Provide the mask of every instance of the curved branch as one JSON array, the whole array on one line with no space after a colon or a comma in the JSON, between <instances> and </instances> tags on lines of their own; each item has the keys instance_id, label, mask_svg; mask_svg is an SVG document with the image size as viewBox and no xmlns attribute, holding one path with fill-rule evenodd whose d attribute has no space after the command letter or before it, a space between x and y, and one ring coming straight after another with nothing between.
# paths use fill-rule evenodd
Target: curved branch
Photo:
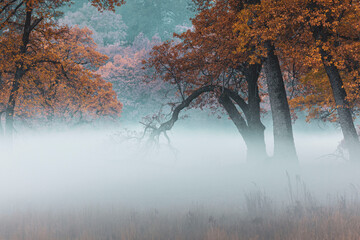
<instances>
[{"instance_id":1,"label":"curved branch","mask_svg":"<svg viewBox=\"0 0 360 240\"><path fill-rule=\"evenodd\" d=\"M227 95L239 106L246 116L248 116L249 112L249 107L248 105L243 98L239 96L236 92L227 88L224 88L224 93Z\"/></svg>"},{"instance_id":2,"label":"curved branch","mask_svg":"<svg viewBox=\"0 0 360 240\"><path fill-rule=\"evenodd\" d=\"M211 85L207 85L196 90L181 102L173 111L171 119L161 124L158 128L154 129L150 136L150 139L153 140L157 137L162 133L164 133L172 128L176 121L178 120L180 112L185 108L186 108L190 105L192 101L204 93L214 91L219 86Z\"/></svg>"},{"instance_id":3,"label":"curved branch","mask_svg":"<svg viewBox=\"0 0 360 240\"><path fill-rule=\"evenodd\" d=\"M181 111L189 106L193 100L194 100L204 93L208 92L212 92L218 89L222 90L222 97L220 97L219 102L225 109L233 120L239 131L242 135L246 135L247 124L245 119L240 115L234 104L230 99L231 98L241 109L244 113L247 120L249 116L249 107L245 100L234 91L224 87L215 85L207 85L202 87L201 87L194 91L177 106L175 107L169 120L163 123L158 127L151 126L152 131L150 135L150 140L153 141L161 135L161 133L165 133L170 130L171 130L175 123L178 119Z\"/></svg>"},{"instance_id":4,"label":"curved branch","mask_svg":"<svg viewBox=\"0 0 360 240\"><path fill-rule=\"evenodd\" d=\"M229 96L224 92L219 98L219 103L224 107L230 118L233 122L237 128L239 132L243 137L245 141L246 142L248 134L248 126L245 120L241 115L234 104L231 100Z\"/></svg>"}]
</instances>

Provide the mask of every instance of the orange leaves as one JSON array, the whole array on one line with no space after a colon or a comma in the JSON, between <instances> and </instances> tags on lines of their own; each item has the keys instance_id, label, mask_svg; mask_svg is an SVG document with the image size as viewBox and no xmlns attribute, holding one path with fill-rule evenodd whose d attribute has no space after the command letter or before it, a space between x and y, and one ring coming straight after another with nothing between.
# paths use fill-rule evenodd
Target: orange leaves
<instances>
[{"instance_id":1,"label":"orange leaves","mask_svg":"<svg viewBox=\"0 0 360 240\"><path fill-rule=\"evenodd\" d=\"M244 53L249 51L250 50L249 41L251 38L250 32L250 28L248 24L248 20L250 19L249 12L244 10L241 14L238 14L237 20L234 25L234 30L236 33L238 37L237 38L237 49L236 47L237 52L239 52Z\"/></svg>"},{"instance_id":2,"label":"orange leaves","mask_svg":"<svg viewBox=\"0 0 360 240\"><path fill-rule=\"evenodd\" d=\"M250 63L267 56L263 46L266 41L270 41L276 48L276 53L281 60L283 69L286 74L287 65L295 61L296 65L301 69L299 73L299 81L302 86L301 90L306 95L298 95L292 102L292 106L303 109L309 109L309 117L325 116L332 120L336 119L333 109L336 107L332 98L332 94L328 78L324 71L322 64L335 66L341 73L348 96L347 100L351 106L356 107L360 77L360 70L359 66L360 58L360 2L349 0L264 0L246 4L237 14L237 18L234 27L238 42L237 53L249 53ZM324 115L319 113L324 111L329 113Z\"/></svg>"},{"instance_id":3,"label":"orange leaves","mask_svg":"<svg viewBox=\"0 0 360 240\"><path fill-rule=\"evenodd\" d=\"M13 57L13 61L8 62L6 56L0 63L2 72L6 67L7 74L3 75L3 79L8 85L2 89L1 101L6 105L9 92L14 76L12 72L16 67L16 62L21 63L26 73L22 78L20 82L20 88L17 94L17 102L15 110L15 116L19 119L25 120L29 122L32 120L41 121L50 123L55 121L59 121L65 123L73 123L82 120L91 121L98 118L118 118L121 112L122 105L117 99L116 95L111 85L93 73L97 68L105 63L108 58L96 51L96 46L91 37L91 32L87 29L80 29L76 27L72 29L61 29L62 33L62 39L57 35L55 39L49 37L45 39L42 34L34 32L28 50L26 54L17 54L18 44L14 44L14 50L8 53L9 58ZM6 49L0 48L3 53L6 53Z\"/></svg>"},{"instance_id":4,"label":"orange leaves","mask_svg":"<svg viewBox=\"0 0 360 240\"><path fill-rule=\"evenodd\" d=\"M15 108L14 115L21 119L40 119L50 122L57 120L67 122L72 122L87 119L87 121L102 117L119 117L122 107L111 85L95 74L96 70L108 60L106 56L96 51L96 45L91 36L92 32L88 29L81 29L77 27L71 29L65 26L58 26L56 19L60 13L57 9L67 3L71 3L71 0L56 0L52 1L36 0L8 0L0 2L0 28L5 28L0 38L0 52L2 56L0 63L1 85L2 89L0 99L4 106ZM123 0L94 0L90 2L100 10L113 10L117 6L123 5ZM10 107L9 95L16 97L16 103L12 102Z\"/></svg>"},{"instance_id":5,"label":"orange leaves","mask_svg":"<svg viewBox=\"0 0 360 240\"><path fill-rule=\"evenodd\" d=\"M211 1L204 1L197 1L201 10L196 17L192 20L193 28L184 33L173 35L180 40L171 42L167 42L153 48L150 59L147 62L147 66L155 68L157 74L161 76L164 81L174 84L177 88L179 96L183 99L190 95L200 87L210 85L233 90L241 95L245 100L247 97L247 84L244 79L242 71L250 62L252 51L251 46L248 45L248 40L244 39L242 47L245 51L237 51L240 47L237 37L238 32L234 32L233 26L237 18L238 8L238 1L233 0ZM195 101L193 106L203 107L206 105L218 108L218 98L222 91L212 91L211 93L202 95ZM260 61L256 57L253 62ZM247 24L241 26L247 28Z\"/></svg>"},{"instance_id":6,"label":"orange leaves","mask_svg":"<svg viewBox=\"0 0 360 240\"><path fill-rule=\"evenodd\" d=\"M62 48L62 55L61 59L73 62L86 67L89 69L95 69L105 64L108 59L108 57L96 51L96 45L91 36L92 32L87 28L80 29L76 25L67 33L63 35L63 39L56 43L58 48Z\"/></svg>"},{"instance_id":7,"label":"orange leaves","mask_svg":"<svg viewBox=\"0 0 360 240\"><path fill-rule=\"evenodd\" d=\"M329 120L334 122L337 118L336 113L333 111L336 106L332 94L331 87L324 69L322 68L312 70L304 76L299 79L301 86L301 88L296 96L289 101L291 108L296 109L302 111L308 111L307 121L309 121L313 118L320 119L324 121Z\"/></svg>"}]
</instances>

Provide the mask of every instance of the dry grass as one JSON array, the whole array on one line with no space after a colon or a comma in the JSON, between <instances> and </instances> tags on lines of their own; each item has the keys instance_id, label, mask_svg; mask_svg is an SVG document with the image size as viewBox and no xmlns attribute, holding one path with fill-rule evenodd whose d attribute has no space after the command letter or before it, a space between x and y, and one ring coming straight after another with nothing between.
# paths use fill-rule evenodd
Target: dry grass
<instances>
[{"instance_id":1,"label":"dry grass","mask_svg":"<svg viewBox=\"0 0 360 240\"><path fill-rule=\"evenodd\" d=\"M295 204L276 206L261 190L246 194L244 208L236 210L229 208L223 211L212 208L197 207L189 211L160 211L156 210L140 212L115 208L108 208L98 207L73 210L53 211L49 210L13 211L1 214L0 219L0 239L13 240L116 240L120 239L129 240L157 240L168 239L172 240L199 239L209 240L268 239L332 239L336 240L347 239L360 239L360 204L356 201L346 201L342 197L325 207L296 200Z\"/></svg>"}]
</instances>

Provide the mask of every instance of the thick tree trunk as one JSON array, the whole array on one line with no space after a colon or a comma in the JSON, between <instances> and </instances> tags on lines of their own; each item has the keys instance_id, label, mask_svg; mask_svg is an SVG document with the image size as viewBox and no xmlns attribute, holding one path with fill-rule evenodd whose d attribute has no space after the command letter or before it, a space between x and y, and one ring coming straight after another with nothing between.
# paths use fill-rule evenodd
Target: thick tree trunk
<instances>
[{"instance_id":1,"label":"thick tree trunk","mask_svg":"<svg viewBox=\"0 0 360 240\"><path fill-rule=\"evenodd\" d=\"M260 74L261 68L261 64L256 64L250 66L244 70L244 74L246 78L248 85L248 105L249 113L248 111L247 121L250 134L249 135L248 154L251 156L255 156L263 159L267 158L265 139L264 135L265 127L261 121L260 105L261 101L259 94L258 83L258 79Z\"/></svg>"},{"instance_id":2,"label":"thick tree trunk","mask_svg":"<svg viewBox=\"0 0 360 240\"><path fill-rule=\"evenodd\" d=\"M250 129L244 118L243 118L230 98L225 92L219 98L219 102L224 108L242 136L244 140L247 147L247 162L252 163L263 162L266 158L266 152L264 138L264 127L262 131L257 131L261 129Z\"/></svg>"},{"instance_id":3,"label":"thick tree trunk","mask_svg":"<svg viewBox=\"0 0 360 240\"><path fill-rule=\"evenodd\" d=\"M273 121L274 141L274 158L281 161L288 163L297 162L297 157L293 135L290 111L286 94L284 83L278 58L274 52L274 46L269 43L265 43L268 50L268 56L264 64L264 68L266 76L267 82Z\"/></svg>"},{"instance_id":4,"label":"thick tree trunk","mask_svg":"<svg viewBox=\"0 0 360 240\"><path fill-rule=\"evenodd\" d=\"M350 108L346 99L347 94L344 88L342 80L337 67L333 64L328 64L326 59L330 58L325 51L321 50L321 53L325 69L329 79L331 86L336 105L339 121L343 134L346 145L349 151L349 157L351 161L360 161L360 145L359 140L353 120L352 116L352 112Z\"/></svg>"},{"instance_id":5,"label":"thick tree trunk","mask_svg":"<svg viewBox=\"0 0 360 240\"><path fill-rule=\"evenodd\" d=\"M241 109L245 115L244 120L246 121L247 129L246 128L247 135L243 137L247 145L248 149L247 158L249 162L258 162L266 159L267 157L265 140L264 135L265 127L261 121L260 104L261 100L259 95L258 82L259 77L261 70L261 64L254 64L246 67L242 69L243 72L248 85L248 103L246 104L240 96L236 93L227 89L224 89L224 94L227 94ZM234 107L230 108L228 105L228 110L233 109L233 114L238 114L241 116ZM237 125L238 129L240 124L236 123L236 118L231 118L236 126ZM231 100L228 104L232 104Z\"/></svg>"}]
</instances>

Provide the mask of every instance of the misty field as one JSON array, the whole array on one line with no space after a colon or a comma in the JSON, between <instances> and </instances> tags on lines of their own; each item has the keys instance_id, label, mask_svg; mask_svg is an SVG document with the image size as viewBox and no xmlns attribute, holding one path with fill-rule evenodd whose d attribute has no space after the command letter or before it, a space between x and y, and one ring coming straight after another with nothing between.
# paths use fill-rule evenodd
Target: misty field
<instances>
[{"instance_id":1,"label":"misty field","mask_svg":"<svg viewBox=\"0 0 360 240\"><path fill-rule=\"evenodd\" d=\"M186 130L172 132L173 148L163 143L157 148L148 149L129 140L125 141L112 131L52 133L24 135L17 137L13 150L2 162L0 173L0 239L9 240L26 239L73 240L92 239L96 240L135 239L209 239L360 239L360 177L356 167L340 158L336 143L342 140L338 133L312 136L311 142L306 134L297 134L300 163L299 167L277 166L273 164L253 165L245 163L244 146L237 134L227 130L223 132L195 131L191 137Z\"/></svg>"},{"instance_id":2,"label":"misty field","mask_svg":"<svg viewBox=\"0 0 360 240\"><path fill-rule=\"evenodd\" d=\"M224 206L213 208L198 206L187 210L176 209L160 210L154 209L146 211L127 210L116 207L102 207L96 206L80 209L69 209L60 211L44 210L30 210L20 211L14 210L0 216L0 238L10 240L24 239L29 240L61 240L65 239L94 240L113 240L122 239L126 240L145 239L193 239L216 240L229 239L233 240L242 239L344 239L360 239L360 202L349 202L344 198L340 198L336 204L328 206L307 205L297 201L294 205L282 206L280 210L272 204L270 199L260 193L254 193L247 196L245 209L231 209Z\"/></svg>"}]
</instances>

